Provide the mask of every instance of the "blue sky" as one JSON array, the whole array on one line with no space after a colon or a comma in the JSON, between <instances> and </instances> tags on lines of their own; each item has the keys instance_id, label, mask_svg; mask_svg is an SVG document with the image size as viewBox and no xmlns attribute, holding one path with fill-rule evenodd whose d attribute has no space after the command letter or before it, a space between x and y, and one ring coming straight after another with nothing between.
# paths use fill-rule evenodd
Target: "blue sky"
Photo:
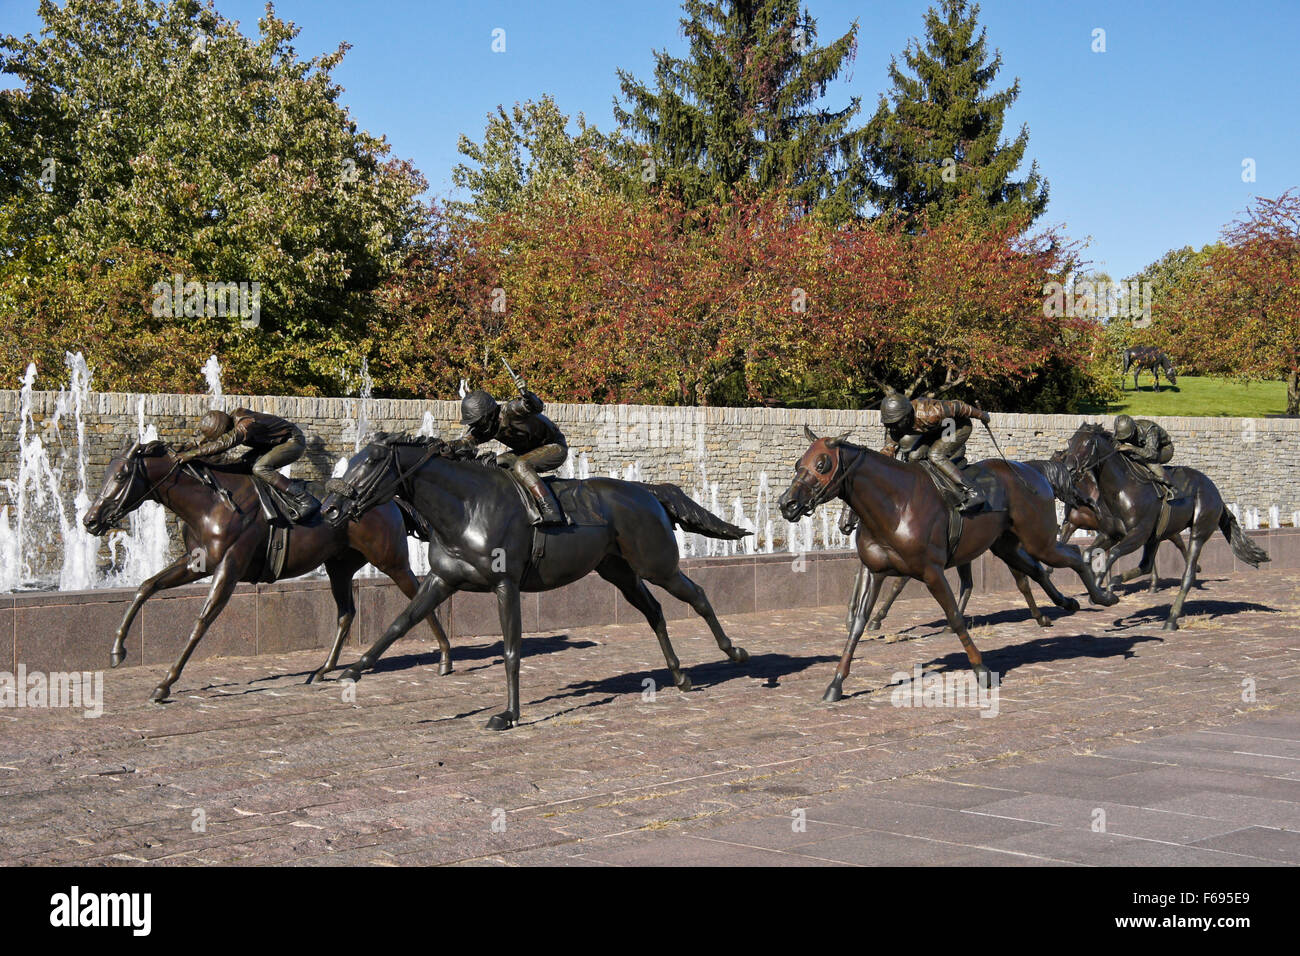
<instances>
[{"instance_id":1,"label":"blue sky","mask_svg":"<svg viewBox=\"0 0 1300 956\"><path fill-rule=\"evenodd\" d=\"M1002 86L1019 76L1022 95L1009 115L1008 134L1028 123L1029 151L1052 186L1045 223L1062 224L1072 238L1091 237L1090 258L1118 278L1131 274L1173 247L1210 241L1258 195L1275 196L1300 183L1300 61L1294 44L1300 33L1300 1L1282 0L1230 3L1191 0L1061 3L1051 0L987 0L980 7L989 42L1003 53ZM353 47L336 74L357 123L374 133L387 135L397 155L409 158L427 175L434 195L449 195L458 133L480 139L486 115L496 106L551 93L561 108L611 130L618 66L648 78L654 49L685 52L674 0L493 2L281 0L276 12L303 28L295 47L302 56L325 52L345 40ZM869 112L886 86L888 60L921 32L926 0L865 3L848 0L807 0L823 40L840 35L855 18L861 25L856 63L828 89L827 104L837 106L858 95ZM23 33L39 29L35 0L0 0L0 32ZM218 0L217 9L252 34L264 5L256 0ZM492 30L505 29L506 53L491 52ZM1092 53L1093 29L1106 30L1106 53ZM1257 181L1242 182L1242 161L1255 160Z\"/></svg>"}]
</instances>

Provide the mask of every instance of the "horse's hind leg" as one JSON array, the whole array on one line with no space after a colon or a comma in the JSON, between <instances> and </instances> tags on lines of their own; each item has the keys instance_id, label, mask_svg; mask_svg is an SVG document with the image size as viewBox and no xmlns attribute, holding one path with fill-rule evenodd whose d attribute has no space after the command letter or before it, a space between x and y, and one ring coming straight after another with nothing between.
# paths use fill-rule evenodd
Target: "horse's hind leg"
<instances>
[{"instance_id":1,"label":"horse's hind leg","mask_svg":"<svg viewBox=\"0 0 1300 956\"><path fill-rule=\"evenodd\" d=\"M1035 601L1032 590L1029 585L1029 580L1027 575L1021 572L1013 570L1012 573L1017 587L1022 594L1033 618L1040 627L1052 627L1052 621L1044 616Z\"/></svg>"},{"instance_id":2,"label":"horse's hind leg","mask_svg":"<svg viewBox=\"0 0 1300 956\"><path fill-rule=\"evenodd\" d=\"M453 672L450 643L447 635L438 620L435 612L430 611L425 618L440 649L439 675L444 676ZM421 583L408 568L402 564L380 569L394 581L405 596L410 600L414 600Z\"/></svg>"},{"instance_id":3,"label":"horse's hind leg","mask_svg":"<svg viewBox=\"0 0 1300 956\"><path fill-rule=\"evenodd\" d=\"M970 636L942 568L937 565L932 565L926 568L925 584L944 612L952 629L956 633L966 652L972 668L980 685L987 687L991 685L991 675L982 660L982 656Z\"/></svg>"},{"instance_id":4,"label":"horse's hind leg","mask_svg":"<svg viewBox=\"0 0 1300 956\"><path fill-rule=\"evenodd\" d=\"M901 576L889 578L887 585L882 585L882 594L878 609L868 622L867 631L875 631L880 629L884 620L893 604L903 591L909 578Z\"/></svg>"},{"instance_id":5,"label":"horse's hind leg","mask_svg":"<svg viewBox=\"0 0 1300 956\"><path fill-rule=\"evenodd\" d=\"M336 634L329 656L323 665L307 677L305 684L311 684L336 668L342 646L349 632L355 616L355 604L352 591L352 578L365 560L358 555L352 560L337 558L326 562L326 569L329 576L332 595L336 603L338 618Z\"/></svg>"},{"instance_id":6,"label":"horse's hind leg","mask_svg":"<svg viewBox=\"0 0 1300 956\"><path fill-rule=\"evenodd\" d=\"M856 607L843 653L834 675L822 698L826 702L835 702L843 697L842 686L850 671L853 655L881 589L882 575L868 572L869 582L866 594Z\"/></svg>"},{"instance_id":7,"label":"horse's hind leg","mask_svg":"<svg viewBox=\"0 0 1300 956\"><path fill-rule=\"evenodd\" d=\"M116 633L110 653L110 662L112 667L117 667L124 661L126 654L125 642L135 618L143 604L154 594L159 591L176 587L193 582L207 575L208 571L198 571L191 567L194 559L190 553L186 553L157 574L143 582L139 587Z\"/></svg>"},{"instance_id":8,"label":"horse's hind leg","mask_svg":"<svg viewBox=\"0 0 1300 956\"><path fill-rule=\"evenodd\" d=\"M644 615L655 633L674 684L681 692L689 691L692 686L690 679L683 671L669 639L662 609L642 580L625 560L612 556L605 559L596 569L598 574L618 588L625 598Z\"/></svg>"},{"instance_id":9,"label":"horse's hind leg","mask_svg":"<svg viewBox=\"0 0 1300 956\"><path fill-rule=\"evenodd\" d=\"M1007 565L1014 575L1021 574L1039 584L1055 605L1071 613L1080 609L1078 601L1063 594L1053 583L1045 568L1025 551L1017 539L1012 535L1005 535L991 546L992 552ZM1033 613L1036 605L1027 586L1021 589ZM1051 621L1045 618L1040 619L1036 613L1035 618L1041 626L1051 626ZM1017 586L1020 587L1020 582L1017 578Z\"/></svg>"},{"instance_id":10,"label":"horse's hind leg","mask_svg":"<svg viewBox=\"0 0 1300 956\"><path fill-rule=\"evenodd\" d=\"M1178 593L1171 608L1169 616L1164 625L1164 630L1178 630L1178 620L1181 616L1187 595L1195 581L1199 556L1202 548L1217 526L1217 522L1208 529L1198 529L1194 523L1191 530L1187 563Z\"/></svg>"},{"instance_id":11,"label":"horse's hind leg","mask_svg":"<svg viewBox=\"0 0 1300 956\"><path fill-rule=\"evenodd\" d=\"M741 647L733 645L721 626L711 605L704 591L679 569L674 576L663 581L653 581L675 597L690 605L707 623L720 650L734 663L743 663L749 659L748 652Z\"/></svg>"}]
</instances>

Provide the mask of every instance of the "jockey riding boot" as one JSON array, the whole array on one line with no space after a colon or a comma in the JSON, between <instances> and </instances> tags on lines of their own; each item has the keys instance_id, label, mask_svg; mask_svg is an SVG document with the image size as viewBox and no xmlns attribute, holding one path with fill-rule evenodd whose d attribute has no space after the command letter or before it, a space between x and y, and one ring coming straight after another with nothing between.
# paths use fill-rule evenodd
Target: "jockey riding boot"
<instances>
[{"instance_id":1,"label":"jockey riding boot","mask_svg":"<svg viewBox=\"0 0 1300 956\"><path fill-rule=\"evenodd\" d=\"M289 478L276 472L270 483L284 496L289 499L293 506L293 521L300 522L307 520L319 510L320 504L318 500L307 491L305 482Z\"/></svg>"},{"instance_id":2,"label":"jockey riding boot","mask_svg":"<svg viewBox=\"0 0 1300 956\"><path fill-rule=\"evenodd\" d=\"M1162 465L1156 462L1148 462L1147 467L1158 483L1166 488L1173 496L1177 496L1177 490L1168 477Z\"/></svg>"},{"instance_id":3,"label":"jockey riding boot","mask_svg":"<svg viewBox=\"0 0 1300 956\"><path fill-rule=\"evenodd\" d=\"M963 501L959 510L964 514L974 513L984 506L987 500L983 493L978 489L966 482L957 466L948 458L942 455L930 455L930 462L951 480L957 488L961 489L963 496Z\"/></svg>"},{"instance_id":4,"label":"jockey riding boot","mask_svg":"<svg viewBox=\"0 0 1300 956\"><path fill-rule=\"evenodd\" d=\"M517 467L516 472L520 477L537 504L541 517L540 524L544 526L554 526L565 525L567 522L551 490L537 473L530 468L524 467Z\"/></svg>"}]
</instances>

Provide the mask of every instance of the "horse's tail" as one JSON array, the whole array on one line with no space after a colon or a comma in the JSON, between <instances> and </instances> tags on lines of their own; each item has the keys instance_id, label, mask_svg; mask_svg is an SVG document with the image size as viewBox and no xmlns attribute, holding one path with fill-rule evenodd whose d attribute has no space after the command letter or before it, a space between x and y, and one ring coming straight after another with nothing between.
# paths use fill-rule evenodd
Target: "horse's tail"
<instances>
[{"instance_id":1,"label":"horse's tail","mask_svg":"<svg viewBox=\"0 0 1300 956\"><path fill-rule=\"evenodd\" d=\"M1271 561L1269 555L1250 538L1246 535L1232 512L1224 507L1219 523L1219 528L1227 539L1234 554L1237 558L1257 568L1263 562Z\"/></svg>"},{"instance_id":2,"label":"horse's tail","mask_svg":"<svg viewBox=\"0 0 1300 956\"><path fill-rule=\"evenodd\" d=\"M694 501L679 487L670 483L644 485L660 503L673 521L685 530L718 539L737 540L753 533L726 522Z\"/></svg>"}]
</instances>

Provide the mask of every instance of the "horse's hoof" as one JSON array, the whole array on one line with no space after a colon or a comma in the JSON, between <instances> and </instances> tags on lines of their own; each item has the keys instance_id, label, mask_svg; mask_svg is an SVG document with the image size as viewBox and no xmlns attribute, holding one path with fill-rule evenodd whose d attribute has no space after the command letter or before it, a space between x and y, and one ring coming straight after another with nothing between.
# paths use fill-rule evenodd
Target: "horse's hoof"
<instances>
[{"instance_id":1,"label":"horse's hoof","mask_svg":"<svg viewBox=\"0 0 1300 956\"><path fill-rule=\"evenodd\" d=\"M1099 598L1094 599L1094 603L1107 607L1113 606L1119 603L1119 597L1110 590L1100 592Z\"/></svg>"},{"instance_id":2,"label":"horse's hoof","mask_svg":"<svg viewBox=\"0 0 1300 956\"><path fill-rule=\"evenodd\" d=\"M991 685L991 673L987 667L981 664L972 668L979 686L983 688L989 688Z\"/></svg>"},{"instance_id":3,"label":"horse's hoof","mask_svg":"<svg viewBox=\"0 0 1300 956\"><path fill-rule=\"evenodd\" d=\"M349 681L355 682L359 681L361 674L360 670L354 667L349 667L340 675L339 680L342 681Z\"/></svg>"},{"instance_id":4,"label":"horse's hoof","mask_svg":"<svg viewBox=\"0 0 1300 956\"><path fill-rule=\"evenodd\" d=\"M837 702L843 698L843 692L841 686L836 682L832 682L827 688L822 698L823 702Z\"/></svg>"},{"instance_id":5,"label":"horse's hoof","mask_svg":"<svg viewBox=\"0 0 1300 956\"><path fill-rule=\"evenodd\" d=\"M503 731L509 729L514 726L515 720L508 711L491 716L486 724L486 729L494 731Z\"/></svg>"},{"instance_id":6,"label":"horse's hoof","mask_svg":"<svg viewBox=\"0 0 1300 956\"><path fill-rule=\"evenodd\" d=\"M1080 603L1075 599L1071 598L1067 598L1062 606L1064 610L1070 613L1076 612L1080 610Z\"/></svg>"},{"instance_id":7,"label":"horse's hoof","mask_svg":"<svg viewBox=\"0 0 1300 956\"><path fill-rule=\"evenodd\" d=\"M113 668L120 666L123 662L125 658L125 653L112 652L110 655L110 666Z\"/></svg>"},{"instance_id":8,"label":"horse's hoof","mask_svg":"<svg viewBox=\"0 0 1300 956\"><path fill-rule=\"evenodd\" d=\"M325 671L323 668L308 675L304 683L309 686L324 676Z\"/></svg>"},{"instance_id":9,"label":"horse's hoof","mask_svg":"<svg viewBox=\"0 0 1300 956\"><path fill-rule=\"evenodd\" d=\"M1176 631L1179 629L1177 621L1171 619L1166 621L1162 629L1166 631Z\"/></svg>"},{"instance_id":10,"label":"horse's hoof","mask_svg":"<svg viewBox=\"0 0 1300 956\"><path fill-rule=\"evenodd\" d=\"M149 700L154 703L161 703L167 700L169 696L169 688L162 686L158 686L152 693Z\"/></svg>"},{"instance_id":11,"label":"horse's hoof","mask_svg":"<svg viewBox=\"0 0 1300 956\"><path fill-rule=\"evenodd\" d=\"M883 624L883 618L877 618L869 621L867 625L867 631L876 631L880 630Z\"/></svg>"},{"instance_id":12,"label":"horse's hoof","mask_svg":"<svg viewBox=\"0 0 1300 956\"><path fill-rule=\"evenodd\" d=\"M749 654L743 647L733 646L728 652L728 656L733 663L740 664L747 662L749 659Z\"/></svg>"},{"instance_id":13,"label":"horse's hoof","mask_svg":"<svg viewBox=\"0 0 1300 956\"><path fill-rule=\"evenodd\" d=\"M444 661L439 665L438 672L439 676L446 676L453 673L453 664L449 661Z\"/></svg>"},{"instance_id":14,"label":"horse's hoof","mask_svg":"<svg viewBox=\"0 0 1300 956\"><path fill-rule=\"evenodd\" d=\"M1042 617L1037 622L1040 627L1045 628L1053 626L1053 622L1050 618Z\"/></svg>"}]
</instances>

